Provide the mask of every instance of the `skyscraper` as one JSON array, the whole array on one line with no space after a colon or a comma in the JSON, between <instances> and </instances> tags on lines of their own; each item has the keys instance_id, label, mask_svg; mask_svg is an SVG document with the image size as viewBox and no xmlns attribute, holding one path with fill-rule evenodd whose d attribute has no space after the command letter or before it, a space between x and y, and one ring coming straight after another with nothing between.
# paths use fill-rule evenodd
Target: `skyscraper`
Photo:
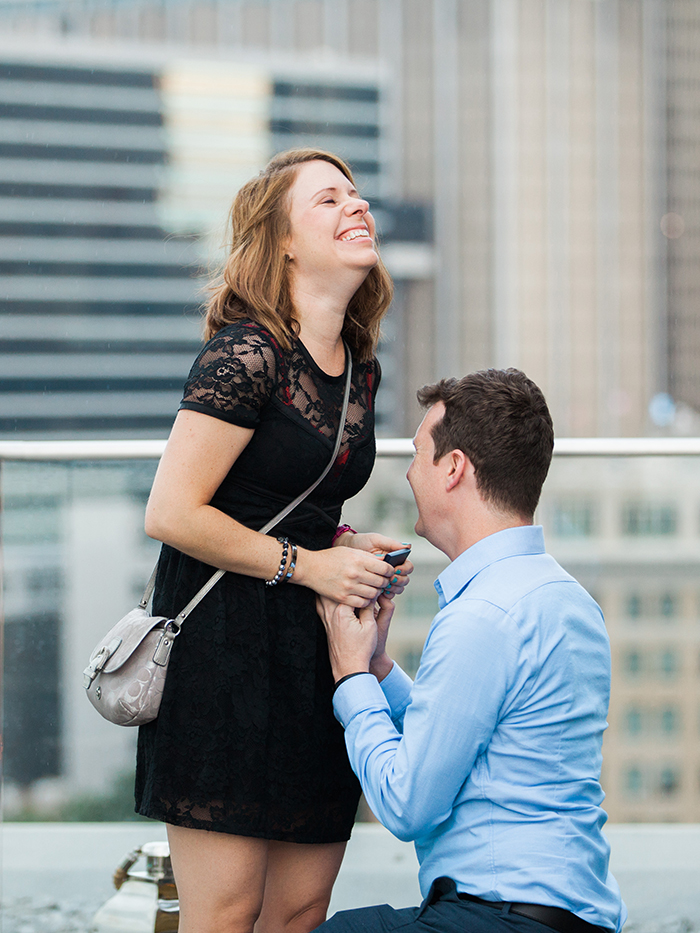
<instances>
[{"instance_id":1,"label":"skyscraper","mask_svg":"<svg viewBox=\"0 0 700 933\"><path fill-rule=\"evenodd\" d=\"M353 164L361 188L374 201L389 260L399 281L414 272L401 268L402 251L427 250L420 207L395 202L386 192L390 164L383 150L381 107L383 88L375 67L358 74L346 67L308 69L298 60L274 65L260 58L246 62L196 57L184 60L167 51L125 61L123 50L105 54L86 49L66 55L56 48L51 51L0 54L0 295L0 437L54 437L165 436L173 420L184 379L199 344L205 273L220 257L227 209L236 190L278 150L311 144L339 152ZM394 431L392 398L399 403L391 351L386 353L387 385L379 422ZM412 236L414 243L401 247L399 237ZM413 230L401 230L402 219L412 222Z\"/></svg>"}]
</instances>

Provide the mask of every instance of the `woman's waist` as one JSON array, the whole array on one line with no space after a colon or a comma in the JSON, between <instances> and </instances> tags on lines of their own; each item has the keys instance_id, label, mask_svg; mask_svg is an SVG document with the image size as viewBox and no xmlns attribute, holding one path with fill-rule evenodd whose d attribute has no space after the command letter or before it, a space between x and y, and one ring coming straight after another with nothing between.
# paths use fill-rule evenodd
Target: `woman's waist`
<instances>
[{"instance_id":1,"label":"woman's waist","mask_svg":"<svg viewBox=\"0 0 700 933\"><path fill-rule=\"evenodd\" d=\"M342 504L331 501L307 498L271 528L269 534L295 536L295 541L307 547L322 547L329 546L341 515ZM209 504L252 530L260 530L289 504L290 498L279 494L244 486L217 491Z\"/></svg>"}]
</instances>

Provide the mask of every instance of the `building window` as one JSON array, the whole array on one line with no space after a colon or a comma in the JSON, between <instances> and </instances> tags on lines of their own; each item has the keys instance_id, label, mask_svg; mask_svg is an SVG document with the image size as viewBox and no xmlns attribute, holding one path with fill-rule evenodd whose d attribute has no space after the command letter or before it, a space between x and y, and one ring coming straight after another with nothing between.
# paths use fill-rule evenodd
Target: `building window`
<instances>
[{"instance_id":1,"label":"building window","mask_svg":"<svg viewBox=\"0 0 700 933\"><path fill-rule=\"evenodd\" d=\"M408 648L403 652L402 665L404 670L410 677L414 678L418 670L421 658L421 650L418 648Z\"/></svg>"},{"instance_id":2,"label":"building window","mask_svg":"<svg viewBox=\"0 0 700 933\"><path fill-rule=\"evenodd\" d=\"M641 769L637 766L631 766L627 768L625 775L625 787L630 796L640 796L643 790L643 775Z\"/></svg>"},{"instance_id":3,"label":"building window","mask_svg":"<svg viewBox=\"0 0 700 933\"><path fill-rule=\"evenodd\" d=\"M626 615L631 619L639 619L642 614L642 599L639 593L628 594L626 602Z\"/></svg>"},{"instance_id":4,"label":"building window","mask_svg":"<svg viewBox=\"0 0 700 933\"><path fill-rule=\"evenodd\" d=\"M676 618L677 614L677 601L675 596L670 593L663 593L660 598L660 614L662 618L671 619Z\"/></svg>"},{"instance_id":5,"label":"building window","mask_svg":"<svg viewBox=\"0 0 700 933\"><path fill-rule=\"evenodd\" d=\"M659 657L659 670L662 676L666 678L673 677L678 671L679 666L677 654L673 649L667 649L662 651Z\"/></svg>"},{"instance_id":6,"label":"building window","mask_svg":"<svg viewBox=\"0 0 700 933\"><path fill-rule=\"evenodd\" d=\"M631 676L636 676L642 671L642 660L641 653L636 650L629 650L623 654L623 668L626 673Z\"/></svg>"},{"instance_id":7,"label":"building window","mask_svg":"<svg viewBox=\"0 0 700 933\"><path fill-rule=\"evenodd\" d=\"M636 708L631 708L627 710L625 718L625 725L627 734L631 736L637 736L641 734L643 727L643 719L642 712Z\"/></svg>"},{"instance_id":8,"label":"building window","mask_svg":"<svg viewBox=\"0 0 700 933\"><path fill-rule=\"evenodd\" d=\"M661 769L659 776L659 791L662 796L674 796L680 788L680 777L677 769L673 766L667 766Z\"/></svg>"},{"instance_id":9,"label":"building window","mask_svg":"<svg viewBox=\"0 0 700 933\"><path fill-rule=\"evenodd\" d=\"M586 500L564 499L554 503L552 517L553 533L559 537L572 538L589 537L593 535L595 522L593 504Z\"/></svg>"},{"instance_id":10,"label":"building window","mask_svg":"<svg viewBox=\"0 0 700 933\"><path fill-rule=\"evenodd\" d=\"M52 594L62 589L63 583L63 576L62 572L59 568L51 567L32 568L27 574L26 581L28 590L34 595L41 594Z\"/></svg>"},{"instance_id":11,"label":"building window","mask_svg":"<svg viewBox=\"0 0 700 933\"><path fill-rule=\"evenodd\" d=\"M675 534L677 529L677 515L675 507L670 505L653 505L645 503L629 503L624 506L622 520L623 534L630 536L667 536Z\"/></svg>"},{"instance_id":12,"label":"building window","mask_svg":"<svg viewBox=\"0 0 700 933\"><path fill-rule=\"evenodd\" d=\"M675 707L666 707L661 710L659 719L660 731L665 735L674 735L679 731L680 723L680 719L679 710Z\"/></svg>"}]
</instances>

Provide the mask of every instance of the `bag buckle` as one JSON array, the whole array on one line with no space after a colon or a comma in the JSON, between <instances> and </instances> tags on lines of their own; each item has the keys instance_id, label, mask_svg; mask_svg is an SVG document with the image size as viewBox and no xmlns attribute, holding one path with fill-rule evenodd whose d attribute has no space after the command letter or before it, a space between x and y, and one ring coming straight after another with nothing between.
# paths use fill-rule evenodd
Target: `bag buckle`
<instances>
[{"instance_id":1,"label":"bag buckle","mask_svg":"<svg viewBox=\"0 0 700 933\"><path fill-rule=\"evenodd\" d=\"M83 687L88 690L97 676L102 670L111 656L113 655L122 643L122 639L119 638L110 643L110 645L101 647L95 656L90 661L83 673Z\"/></svg>"}]
</instances>

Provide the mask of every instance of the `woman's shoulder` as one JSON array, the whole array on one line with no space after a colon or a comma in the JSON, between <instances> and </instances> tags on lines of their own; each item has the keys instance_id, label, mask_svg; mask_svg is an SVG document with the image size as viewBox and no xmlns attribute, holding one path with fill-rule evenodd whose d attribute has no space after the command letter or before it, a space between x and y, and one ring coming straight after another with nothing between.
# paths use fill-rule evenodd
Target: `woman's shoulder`
<instances>
[{"instance_id":1,"label":"woman's shoulder","mask_svg":"<svg viewBox=\"0 0 700 933\"><path fill-rule=\"evenodd\" d=\"M264 326L251 319L244 318L223 327L205 344L199 356L200 361L214 357L234 362L247 369L257 367L262 363L265 369L273 372L284 367L284 354L277 340Z\"/></svg>"},{"instance_id":2,"label":"woman's shoulder","mask_svg":"<svg viewBox=\"0 0 700 933\"><path fill-rule=\"evenodd\" d=\"M277 354L280 350L279 345L271 333L262 325L250 318L243 318L223 327L208 341L207 346L216 343L224 345L256 348L268 347Z\"/></svg>"},{"instance_id":3,"label":"woman's shoulder","mask_svg":"<svg viewBox=\"0 0 700 933\"><path fill-rule=\"evenodd\" d=\"M193 365L185 385L181 408L192 408L246 427L256 427L259 411L275 392L280 380L281 368L277 344L267 330L252 320L242 319L219 330L203 347Z\"/></svg>"}]
</instances>

